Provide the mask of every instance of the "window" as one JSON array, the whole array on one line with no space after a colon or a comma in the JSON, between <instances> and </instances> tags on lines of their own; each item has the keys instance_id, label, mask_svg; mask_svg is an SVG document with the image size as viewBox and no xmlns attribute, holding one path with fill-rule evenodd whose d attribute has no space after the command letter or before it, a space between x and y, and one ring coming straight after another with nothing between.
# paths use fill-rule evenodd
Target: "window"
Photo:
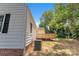
<instances>
[{"instance_id":1,"label":"window","mask_svg":"<svg viewBox=\"0 0 79 59\"><path fill-rule=\"evenodd\" d=\"M12 14L6 14L5 17L5 19L3 27L2 33L8 33L9 23L10 19L10 15Z\"/></svg>"},{"instance_id":2,"label":"window","mask_svg":"<svg viewBox=\"0 0 79 59\"><path fill-rule=\"evenodd\" d=\"M0 16L0 33L1 31L3 22L4 16L2 16L4 15Z\"/></svg>"},{"instance_id":3,"label":"window","mask_svg":"<svg viewBox=\"0 0 79 59\"><path fill-rule=\"evenodd\" d=\"M0 15L0 32L5 33L9 32L8 31L9 23L10 19L10 15L12 14L7 14L3 15Z\"/></svg>"},{"instance_id":4,"label":"window","mask_svg":"<svg viewBox=\"0 0 79 59\"><path fill-rule=\"evenodd\" d=\"M30 23L30 33L32 33L32 23Z\"/></svg>"}]
</instances>

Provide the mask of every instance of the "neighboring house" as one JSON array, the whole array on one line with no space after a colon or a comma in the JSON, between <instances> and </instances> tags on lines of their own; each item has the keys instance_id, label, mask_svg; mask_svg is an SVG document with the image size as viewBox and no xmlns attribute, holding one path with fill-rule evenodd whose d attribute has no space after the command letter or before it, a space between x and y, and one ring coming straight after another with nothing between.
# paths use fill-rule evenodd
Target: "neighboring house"
<instances>
[{"instance_id":1,"label":"neighboring house","mask_svg":"<svg viewBox=\"0 0 79 59\"><path fill-rule=\"evenodd\" d=\"M33 40L34 38L35 40L36 34L36 25L32 17L31 13L26 4L22 3L0 3L0 55L23 55L25 52L25 47L27 47Z\"/></svg>"},{"instance_id":2,"label":"neighboring house","mask_svg":"<svg viewBox=\"0 0 79 59\"><path fill-rule=\"evenodd\" d=\"M44 28L37 28L36 33L37 34L45 34L45 32Z\"/></svg>"}]
</instances>

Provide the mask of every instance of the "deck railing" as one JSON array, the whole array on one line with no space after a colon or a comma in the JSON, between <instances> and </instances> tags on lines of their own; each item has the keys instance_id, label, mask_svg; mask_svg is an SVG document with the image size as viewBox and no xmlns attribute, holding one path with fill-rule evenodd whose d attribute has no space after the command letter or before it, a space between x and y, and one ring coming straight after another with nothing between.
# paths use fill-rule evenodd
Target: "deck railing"
<instances>
[{"instance_id":1,"label":"deck railing","mask_svg":"<svg viewBox=\"0 0 79 59\"><path fill-rule=\"evenodd\" d=\"M47 39L52 38L56 38L56 34L36 34L36 38L43 38Z\"/></svg>"}]
</instances>

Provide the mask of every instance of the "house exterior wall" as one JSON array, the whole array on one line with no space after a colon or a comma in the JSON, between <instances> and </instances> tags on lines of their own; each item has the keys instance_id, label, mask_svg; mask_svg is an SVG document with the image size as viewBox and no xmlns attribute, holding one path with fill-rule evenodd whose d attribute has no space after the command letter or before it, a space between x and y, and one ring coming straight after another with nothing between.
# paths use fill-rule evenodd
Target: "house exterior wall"
<instances>
[{"instance_id":1,"label":"house exterior wall","mask_svg":"<svg viewBox=\"0 0 79 59\"><path fill-rule=\"evenodd\" d=\"M34 21L31 13L29 9L26 5L27 4L22 3L24 4L20 3L8 3L10 4L6 3L0 3L0 15L4 15L9 13L10 15L11 13L10 19L8 31L8 33L4 33L0 32L0 55L23 55L24 48L30 44L31 42L32 44L32 42L36 37L36 32L35 28L36 30L36 25ZM30 24L31 22L33 27L32 28L32 33L30 33Z\"/></svg>"},{"instance_id":2,"label":"house exterior wall","mask_svg":"<svg viewBox=\"0 0 79 59\"><path fill-rule=\"evenodd\" d=\"M28 7L27 8L27 20L26 33L26 38L25 51L25 55L29 55L32 51L33 53L33 46L34 48L33 42L36 38L36 28L37 28L34 20L32 16L32 14ZM32 29L31 28L30 24L31 25L32 23ZM32 30L32 34L31 31L31 29Z\"/></svg>"},{"instance_id":3,"label":"house exterior wall","mask_svg":"<svg viewBox=\"0 0 79 59\"><path fill-rule=\"evenodd\" d=\"M36 39L36 25L31 13L31 12L27 6L27 22L26 35L26 46L28 46L32 41ZM30 29L30 24L32 24L32 33L30 33L31 27Z\"/></svg>"},{"instance_id":4,"label":"house exterior wall","mask_svg":"<svg viewBox=\"0 0 79 59\"><path fill-rule=\"evenodd\" d=\"M32 39L33 41L36 40L36 25L34 21L34 20L31 19L32 27Z\"/></svg>"},{"instance_id":5,"label":"house exterior wall","mask_svg":"<svg viewBox=\"0 0 79 59\"><path fill-rule=\"evenodd\" d=\"M30 22L31 16L30 18L28 7L27 8L27 18L26 29L26 37L25 46L29 45L31 43L31 39L30 28Z\"/></svg>"},{"instance_id":6,"label":"house exterior wall","mask_svg":"<svg viewBox=\"0 0 79 59\"><path fill-rule=\"evenodd\" d=\"M0 3L0 15L5 15L5 14L10 13L12 15L10 16L10 22L9 23L8 33L2 33L0 32L0 50L3 50L5 52L3 53L4 55L7 55L5 53L8 53L9 54L7 51L7 49L10 49L10 52L12 48L12 52L10 54L12 53L13 56L13 53L14 53L13 51L16 51L17 52L17 49L21 49L21 51L23 51L25 45L24 45L25 37L27 37L25 36L25 31L26 31L26 21L27 19L26 19L26 10L25 10L26 5L25 4L20 4L20 3L11 3L10 5L9 3ZM0 55L3 54L0 52ZM15 50L13 50L14 48ZM21 53L22 55L23 53ZM16 55L15 53L14 55ZM19 52L20 53L20 52Z\"/></svg>"}]
</instances>

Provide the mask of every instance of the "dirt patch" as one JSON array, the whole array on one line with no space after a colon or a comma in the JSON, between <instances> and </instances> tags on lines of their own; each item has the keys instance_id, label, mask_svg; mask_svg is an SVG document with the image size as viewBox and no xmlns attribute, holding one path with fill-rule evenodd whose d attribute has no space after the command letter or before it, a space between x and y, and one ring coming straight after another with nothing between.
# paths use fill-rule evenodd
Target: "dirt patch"
<instances>
[{"instance_id":1,"label":"dirt patch","mask_svg":"<svg viewBox=\"0 0 79 59\"><path fill-rule=\"evenodd\" d=\"M79 54L79 41L75 40L60 40L55 42L53 41L42 41L42 50L40 51L34 51L29 55L32 56L76 56L74 55L78 56Z\"/></svg>"}]
</instances>

